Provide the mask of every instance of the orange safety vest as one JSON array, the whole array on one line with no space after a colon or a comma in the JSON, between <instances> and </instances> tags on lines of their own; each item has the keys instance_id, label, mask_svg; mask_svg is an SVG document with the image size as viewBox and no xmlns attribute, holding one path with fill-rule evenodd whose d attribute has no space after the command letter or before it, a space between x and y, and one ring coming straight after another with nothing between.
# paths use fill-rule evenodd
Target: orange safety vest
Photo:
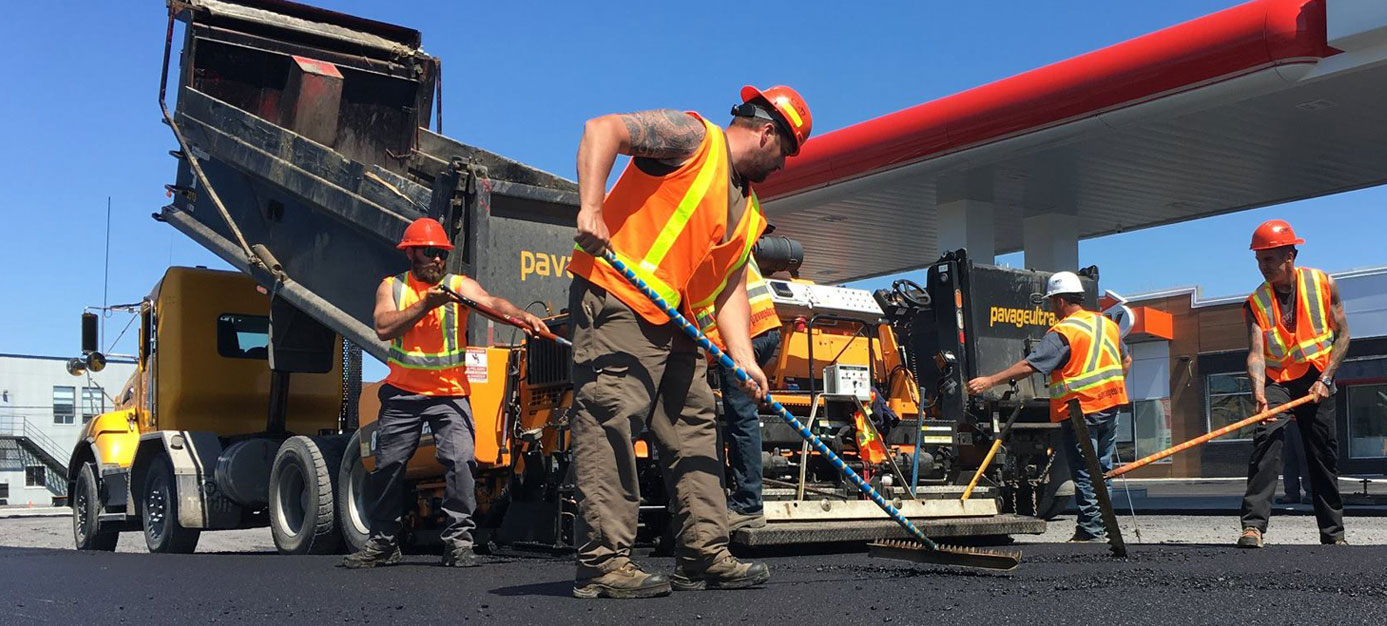
<instances>
[{"instance_id":1,"label":"orange safety vest","mask_svg":"<svg viewBox=\"0 0 1387 626\"><path fill-rule=\"evenodd\" d=\"M712 250L721 245L742 245L736 238L725 243L731 166L723 130L694 113L688 113L704 124L706 132L696 154L677 169L664 176L651 176L630 162L603 202L603 218L610 232L611 248L621 260L671 307L680 308L690 279ZM665 314L604 260L596 258L576 247L568 271L604 289L653 324L663 324L669 321Z\"/></svg>"},{"instance_id":2,"label":"orange safety vest","mask_svg":"<svg viewBox=\"0 0 1387 626\"><path fill-rule=\"evenodd\" d=\"M726 287L728 276L744 264L747 268L746 285L749 304L751 308L750 338L781 326L772 301L769 286L761 275L750 253L767 224L759 208L759 202L753 192L732 240L711 250L708 258L691 279L687 290L689 294L704 294L699 298L690 297L695 322L709 339L721 347L725 346L717 329L715 303Z\"/></svg>"},{"instance_id":3,"label":"orange safety vest","mask_svg":"<svg viewBox=\"0 0 1387 626\"><path fill-rule=\"evenodd\" d=\"M1120 349L1120 333L1116 323L1096 312L1081 310L1055 324L1049 331L1059 333L1067 340L1070 350L1069 362L1052 372L1049 388L1051 399L1051 422L1061 422L1069 418L1067 404L1070 399L1077 398L1085 415L1113 408L1128 403Z\"/></svg>"},{"instance_id":4,"label":"orange safety vest","mask_svg":"<svg viewBox=\"0 0 1387 626\"><path fill-rule=\"evenodd\" d=\"M1329 361L1334 338L1333 320L1329 314L1331 310L1331 294L1328 276L1319 269L1297 268L1296 285L1297 311L1295 332L1287 330L1284 325L1280 308L1269 282L1265 282L1247 298L1255 322L1263 331L1263 351L1266 363L1266 376L1274 382L1285 382L1304 376L1312 364L1322 373Z\"/></svg>"},{"instance_id":5,"label":"orange safety vest","mask_svg":"<svg viewBox=\"0 0 1387 626\"><path fill-rule=\"evenodd\" d=\"M391 342L388 356L389 374L385 382L402 390L429 396L466 396L471 392L466 374L466 327L470 310L456 302L450 302L433 309L400 337ZM422 299L425 292L432 286L416 279L410 271L400 275L386 278L390 282L396 311L402 311ZM442 282L456 291L461 289L462 277L447 273Z\"/></svg>"}]
</instances>

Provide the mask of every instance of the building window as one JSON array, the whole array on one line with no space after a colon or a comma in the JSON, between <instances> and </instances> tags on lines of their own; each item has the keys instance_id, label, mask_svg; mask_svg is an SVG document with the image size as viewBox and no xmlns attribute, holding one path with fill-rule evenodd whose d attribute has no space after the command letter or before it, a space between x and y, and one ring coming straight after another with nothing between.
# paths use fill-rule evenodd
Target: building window
<instances>
[{"instance_id":1,"label":"building window","mask_svg":"<svg viewBox=\"0 0 1387 626\"><path fill-rule=\"evenodd\" d=\"M1349 454L1350 458L1378 458L1387 457L1387 384L1348 386L1348 424Z\"/></svg>"},{"instance_id":2,"label":"building window","mask_svg":"<svg viewBox=\"0 0 1387 626\"><path fill-rule=\"evenodd\" d=\"M1171 447L1171 432L1169 400L1164 398L1138 400L1120 409L1117 424L1117 458L1123 463L1129 463L1138 459ZM1157 464L1167 464L1172 462L1171 456L1153 463Z\"/></svg>"},{"instance_id":3,"label":"building window","mask_svg":"<svg viewBox=\"0 0 1387 626\"><path fill-rule=\"evenodd\" d=\"M82 397L81 406L83 423L87 423L95 416L105 412L106 408L104 403L105 399L104 393L102 387L84 387L82 390Z\"/></svg>"},{"instance_id":4,"label":"building window","mask_svg":"<svg viewBox=\"0 0 1387 626\"><path fill-rule=\"evenodd\" d=\"M267 352L269 325L269 317L231 314L222 314L217 321L217 351L223 357L234 358L267 359Z\"/></svg>"},{"instance_id":5,"label":"building window","mask_svg":"<svg viewBox=\"0 0 1387 626\"><path fill-rule=\"evenodd\" d=\"M1207 427L1210 432L1252 416L1255 412L1255 405L1252 397L1250 381L1245 374L1228 373L1207 375L1205 382ZM1250 440L1256 425L1243 428L1218 439L1221 441Z\"/></svg>"},{"instance_id":6,"label":"building window","mask_svg":"<svg viewBox=\"0 0 1387 626\"><path fill-rule=\"evenodd\" d=\"M25 471L25 475L26 487L46 487L46 468L43 466L26 466Z\"/></svg>"},{"instance_id":7,"label":"building window","mask_svg":"<svg viewBox=\"0 0 1387 626\"><path fill-rule=\"evenodd\" d=\"M58 424L73 424L75 415L75 400L76 388L71 386L53 386L53 423Z\"/></svg>"}]
</instances>

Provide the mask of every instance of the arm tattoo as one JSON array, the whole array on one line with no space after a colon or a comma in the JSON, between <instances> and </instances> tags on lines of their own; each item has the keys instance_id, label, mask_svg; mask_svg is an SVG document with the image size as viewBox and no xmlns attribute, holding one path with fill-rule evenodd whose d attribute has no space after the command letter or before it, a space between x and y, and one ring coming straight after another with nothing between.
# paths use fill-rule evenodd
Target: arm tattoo
<instances>
[{"instance_id":1,"label":"arm tattoo","mask_svg":"<svg viewBox=\"0 0 1387 626\"><path fill-rule=\"evenodd\" d=\"M687 114L672 110L657 110L620 115L621 119L627 128L630 139L631 156L667 160L681 160L691 156L696 152L704 137L706 130L698 120Z\"/></svg>"},{"instance_id":2,"label":"arm tattoo","mask_svg":"<svg viewBox=\"0 0 1387 626\"><path fill-rule=\"evenodd\" d=\"M1332 377L1345 357L1349 347L1350 337L1346 316L1339 294L1337 283L1330 279L1331 297L1331 313L1335 336L1334 342L1331 351L1330 357L1322 376Z\"/></svg>"},{"instance_id":3,"label":"arm tattoo","mask_svg":"<svg viewBox=\"0 0 1387 626\"><path fill-rule=\"evenodd\" d=\"M1265 361L1263 351L1263 338L1261 329L1248 313L1247 318L1247 325L1249 332L1249 351L1247 359L1247 372L1254 394L1259 395L1264 393L1265 379Z\"/></svg>"}]
</instances>

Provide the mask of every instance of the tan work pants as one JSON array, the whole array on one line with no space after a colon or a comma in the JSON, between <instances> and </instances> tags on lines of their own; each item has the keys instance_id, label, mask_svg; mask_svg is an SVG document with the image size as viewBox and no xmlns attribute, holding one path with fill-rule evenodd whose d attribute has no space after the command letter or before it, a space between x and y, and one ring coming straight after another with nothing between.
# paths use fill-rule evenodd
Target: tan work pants
<instances>
[{"instance_id":1,"label":"tan work pants","mask_svg":"<svg viewBox=\"0 0 1387 626\"><path fill-rule=\"evenodd\" d=\"M573 326L575 395L571 422L575 472L580 514L576 531L578 577L591 577L615 570L630 561L631 548L635 538L640 497L633 439L647 429L652 433L667 492L671 494L679 564L699 570L728 555L728 530L722 466L718 457L714 397L706 379L706 363L695 344L672 324L652 325L618 299L580 277L575 277L570 293L569 310Z\"/></svg>"}]
</instances>

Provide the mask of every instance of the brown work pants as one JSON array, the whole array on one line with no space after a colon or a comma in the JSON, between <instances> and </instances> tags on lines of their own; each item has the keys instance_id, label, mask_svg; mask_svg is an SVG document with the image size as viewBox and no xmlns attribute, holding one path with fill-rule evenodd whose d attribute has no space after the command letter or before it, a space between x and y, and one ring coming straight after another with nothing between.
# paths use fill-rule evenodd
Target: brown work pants
<instances>
[{"instance_id":1,"label":"brown work pants","mask_svg":"<svg viewBox=\"0 0 1387 626\"><path fill-rule=\"evenodd\" d=\"M714 397L706 379L706 363L695 344L672 324L652 325L617 298L580 277L575 277L570 293L569 310L573 326L575 395L571 419L573 455L580 511L576 536L579 579L613 571L628 562L636 533L640 497L633 439L648 428L654 439L656 456L672 503L679 564L697 571L729 554L726 502L723 487L723 469L718 457Z\"/></svg>"}]
</instances>

